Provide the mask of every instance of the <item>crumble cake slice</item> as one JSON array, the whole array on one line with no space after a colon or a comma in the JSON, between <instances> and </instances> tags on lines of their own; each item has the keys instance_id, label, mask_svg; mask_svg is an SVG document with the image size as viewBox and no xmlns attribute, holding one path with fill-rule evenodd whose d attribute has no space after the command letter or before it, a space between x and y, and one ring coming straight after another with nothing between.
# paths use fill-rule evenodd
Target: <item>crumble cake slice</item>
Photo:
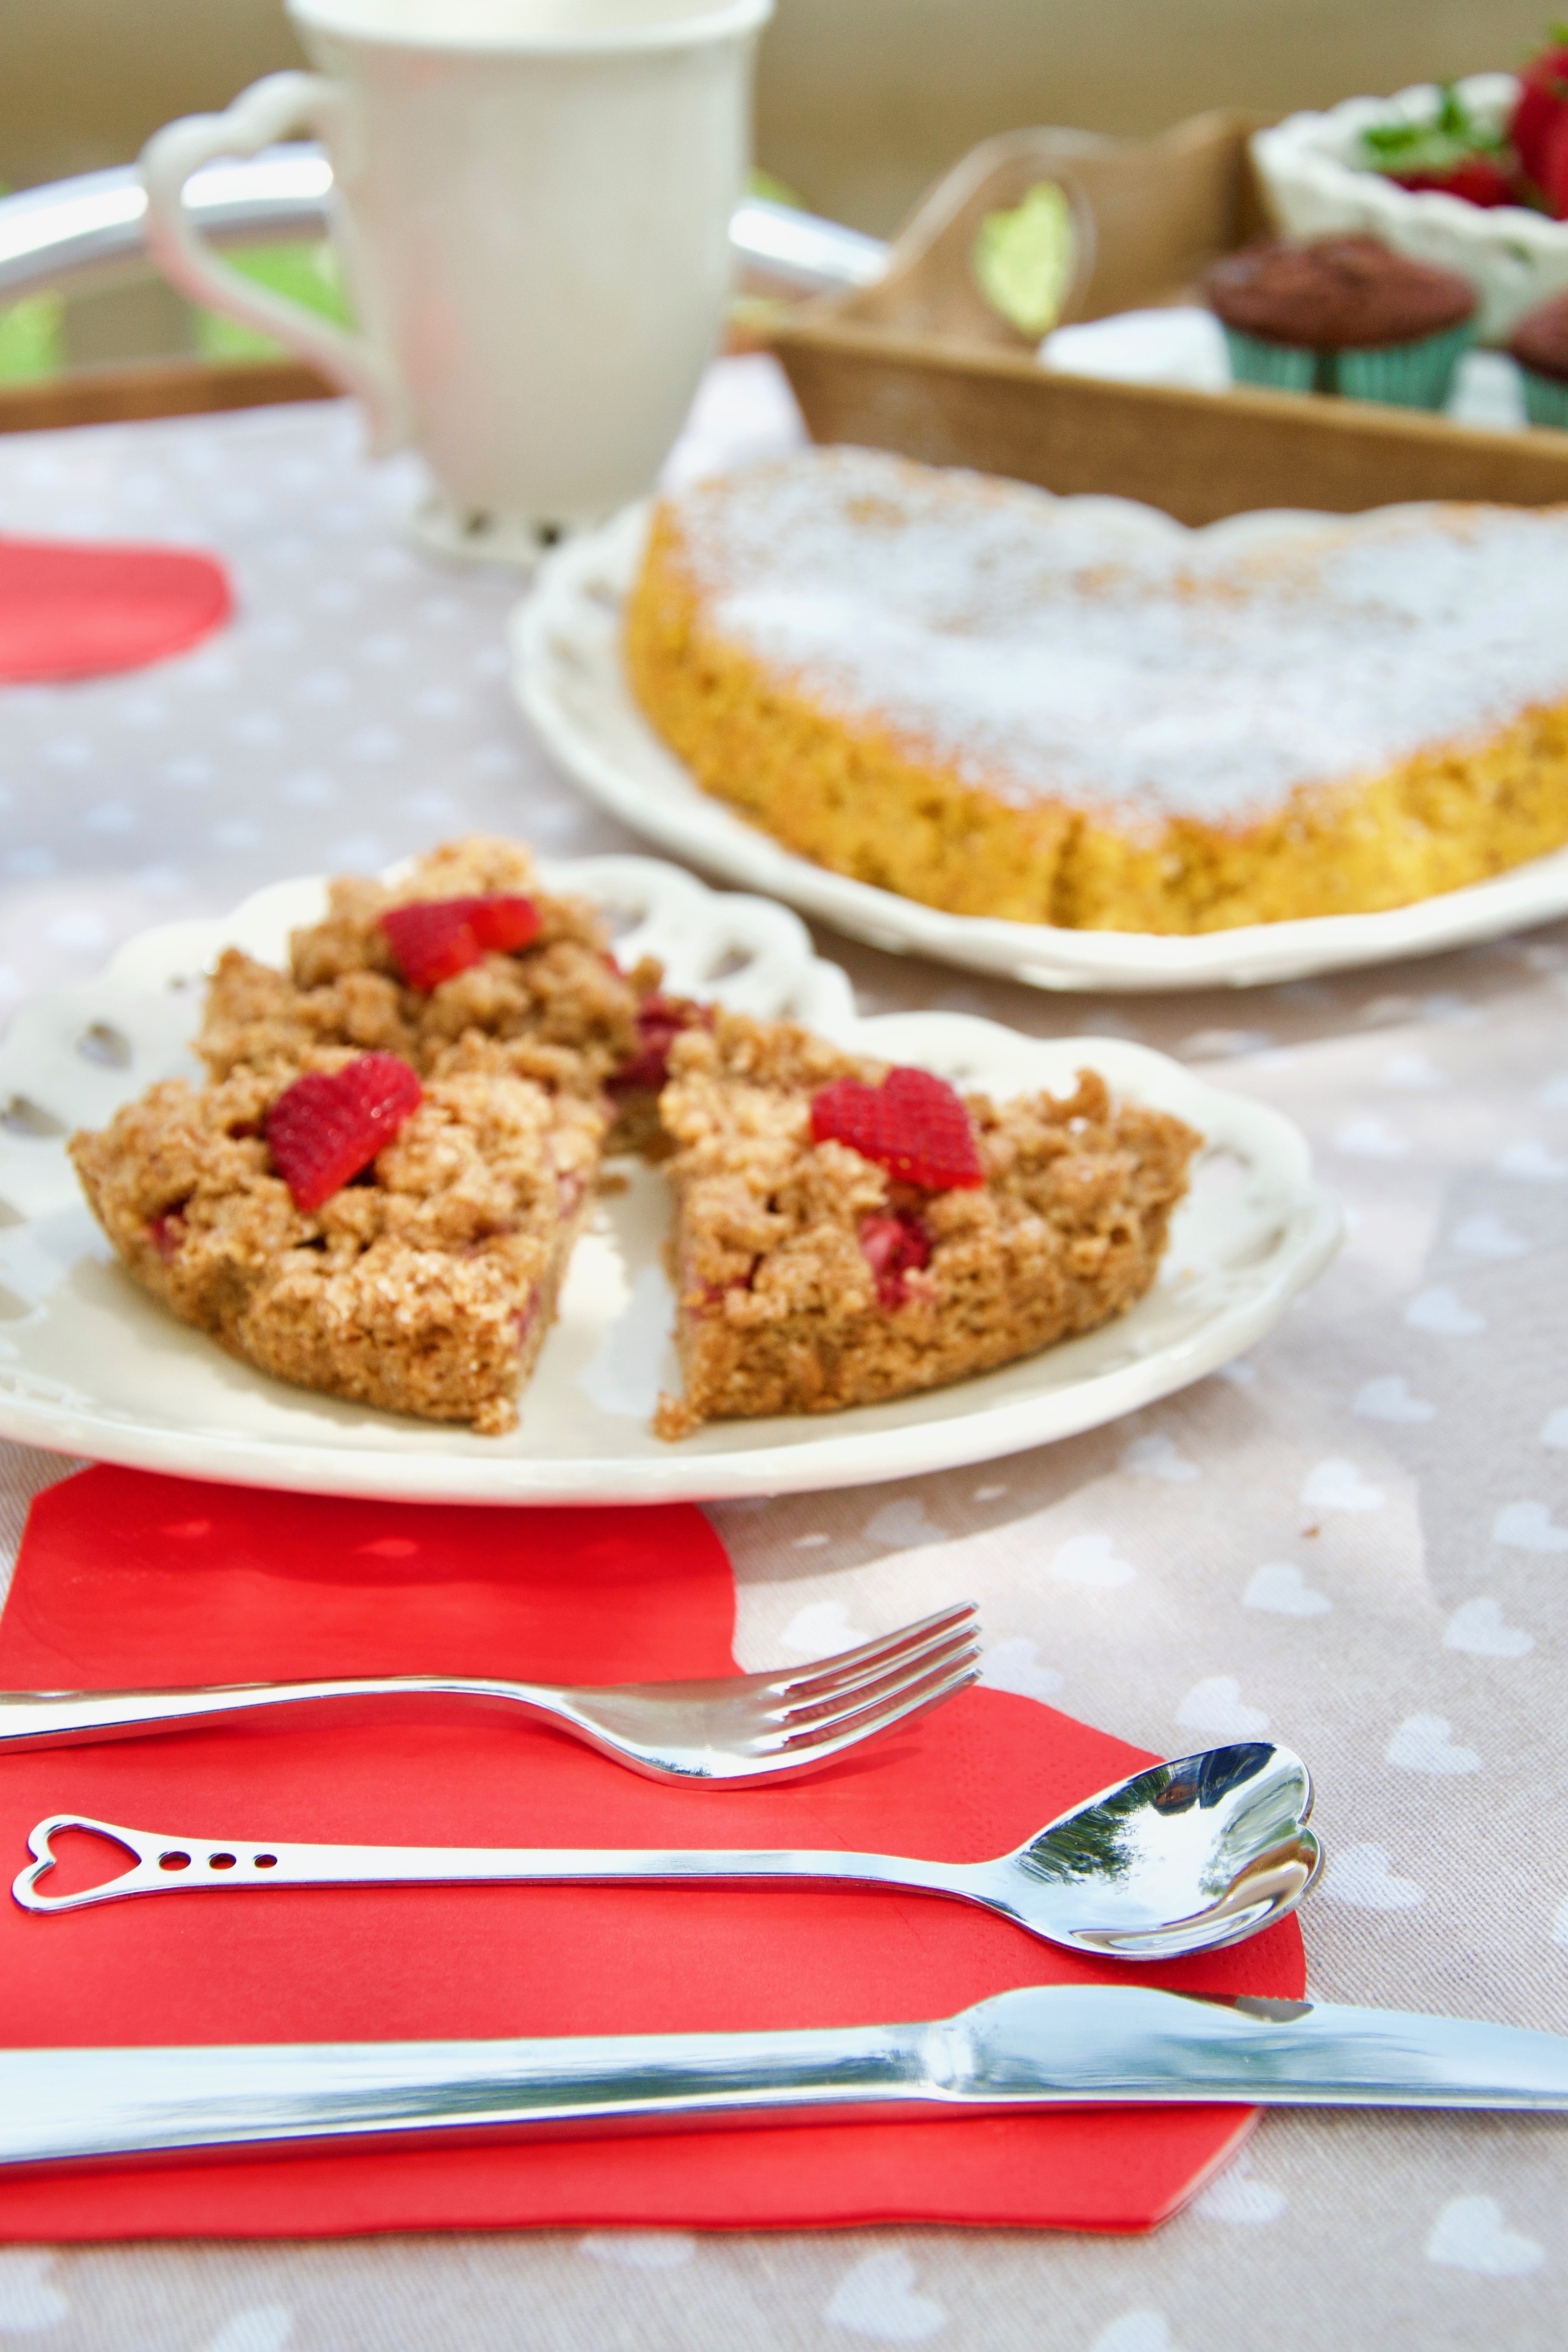
<instances>
[{"instance_id":1,"label":"crumble cake slice","mask_svg":"<svg viewBox=\"0 0 1568 2352\"><path fill-rule=\"evenodd\" d=\"M292 934L287 973L231 948L220 958L211 986L196 1049L216 1079L239 1067L296 1066L308 1052L322 1046L392 1051L426 1076L475 1066L474 1038L489 1041L489 1067L591 1096L643 1050L638 1007L658 987L659 969L651 961L625 974L615 962L604 918L586 901L542 891L531 856L521 845L489 836L470 836L437 847L393 884L354 876L331 881L325 918ZM428 985L415 985L403 968L384 919L410 908L449 908L498 898L527 903L538 925L515 950L473 950L473 961Z\"/></svg>"},{"instance_id":2,"label":"crumble cake slice","mask_svg":"<svg viewBox=\"0 0 1568 2352\"><path fill-rule=\"evenodd\" d=\"M1113 1104L1101 1078L1083 1070L1072 1097L1029 1096L1002 1104L841 1052L802 1028L719 1012L712 1029L690 1029L674 1041L659 1114L677 1148L668 1168L678 1200L673 1253L684 1397L662 1399L655 1429L674 1439L712 1419L834 1411L942 1386L1091 1329L1131 1307L1151 1286L1199 1137L1175 1117L1135 1103ZM898 1107L900 1087L914 1104L911 1118Z\"/></svg>"},{"instance_id":3,"label":"crumble cake slice","mask_svg":"<svg viewBox=\"0 0 1568 2352\"><path fill-rule=\"evenodd\" d=\"M572 1244L590 1205L610 1115L608 1103L497 1070L460 1070L410 1087L422 1098L361 1171L307 1211L279 1171L266 1129L278 1105L304 1072L329 1076L363 1065L353 1050L314 1048L291 1064L276 1057L197 1089L178 1079L157 1084L98 1133L73 1137L70 1151L92 1210L132 1275L176 1315L262 1370L302 1386L433 1421L471 1423L479 1433L500 1434L516 1424L516 1398L547 1332Z\"/></svg>"}]
</instances>

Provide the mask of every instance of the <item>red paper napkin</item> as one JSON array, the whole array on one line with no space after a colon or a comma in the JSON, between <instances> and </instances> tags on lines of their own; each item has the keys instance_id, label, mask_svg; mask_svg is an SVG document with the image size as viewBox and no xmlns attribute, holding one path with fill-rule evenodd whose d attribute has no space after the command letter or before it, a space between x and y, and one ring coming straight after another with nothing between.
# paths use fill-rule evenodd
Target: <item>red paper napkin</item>
<instances>
[{"instance_id":1,"label":"red paper napkin","mask_svg":"<svg viewBox=\"0 0 1568 2352\"><path fill-rule=\"evenodd\" d=\"M5 2041L20 2045L457 2037L817 2025L936 2018L1010 1986L1124 1975L1055 1949L972 1907L921 1897L835 1890L469 1888L171 1894L49 1919L0 1901ZM735 1591L724 1550L696 1508L518 1510L423 1507L250 1492L98 1466L37 1498L0 1630L0 1685L89 1687L417 1670L604 1680L729 1673ZM441 1720L399 1702L369 1726L328 1732L254 1726L14 1757L0 1772L0 1858L20 1868L30 1825L58 1810L194 1837L405 1843L845 1846L971 1860L1004 1852L1077 1799L1148 1759L1139 1751L1026 1699L981 1688L811 1780L773 1790L686 1791L643 1781L558 1733L478 1709ZM170 2235L237 2237L521 2225L810 2226L900 2220L1140 2230L1173 2210L1231 2151L1252 2120L1248 2110L1199 2108L251 2158L0 2180L0 2238L37 2242ZM1293 1920L1233 1951L1140 1972L1141 1982L1299 1997L1305 1971Z\"/></svg>"},{"instance_id":2,"label":"red paper napkin","mask_svg":"<svg viewBox=\"0 0 1568 2352\"><path fill-rule=\"evenodd\" d=\"M154 547L0 537L0 682L60 681L131 669L184 651L230 617L233 598L225 571L203 553Z\"/></svg>"}]
</instances>

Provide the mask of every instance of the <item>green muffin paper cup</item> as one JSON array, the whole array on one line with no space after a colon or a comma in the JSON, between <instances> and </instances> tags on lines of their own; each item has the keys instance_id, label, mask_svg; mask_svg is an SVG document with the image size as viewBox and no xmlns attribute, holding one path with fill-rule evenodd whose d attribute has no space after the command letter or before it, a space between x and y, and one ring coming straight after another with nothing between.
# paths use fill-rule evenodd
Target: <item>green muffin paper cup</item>
<instances>
[{"instance_id":1,"label":"green muffin paper cup","mask_svg":"<svg viewBox=\"0 0 1568 2352\"><path fill-rule=\"evenodd\" d=\"M1334 355L1335 384L1342 397L1438 411L1444 407L1451 391L1458 363L1475 339L1471 322L1413 342L1384 347L1342 349Z\"/></svg>"},{"instance_id":2,"label":"green muffin paper cup","mask_svg":"<svg viewBox=\"0 0 1568 2352\"><path fill-rule=\"evenodd\" d=\"M1318 388L1318 356L1311 349L1268 341L1225 324L1224 329L1234 382L1308 394Z\"/></svg>"},{"instance_id":3,"label":"green muffin paper cup","mask_svg":"<svg viewBox=\"0 0 1568 2352\"><path fill-rule=\"evenodd\" d=\"M1531 425L1568 430L1568 383L1521 365L1525 409Z\"/></svg>"}]
</instances>

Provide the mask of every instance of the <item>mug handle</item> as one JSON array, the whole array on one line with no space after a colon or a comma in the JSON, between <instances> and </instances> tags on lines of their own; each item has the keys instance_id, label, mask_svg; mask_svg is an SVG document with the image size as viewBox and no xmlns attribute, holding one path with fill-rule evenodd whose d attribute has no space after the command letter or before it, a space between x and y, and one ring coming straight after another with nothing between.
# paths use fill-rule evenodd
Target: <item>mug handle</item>
<instances>
[{"instance_id":1,"label":"mug handle","mask_svg":"<svg viewBox=\"0 0 1568 2352\"><path fill-rule=\"evenodd\" d=\"M145 234L148 247L171 282L197 301L219 309L283 343L364 404L372 456L386 456L407 438L402 405L389 368L369 342L240 274L216 256L197 231L183 201L184 184L199 167L220 157L250 156L295 130L325 131L341 104L341 91L328 77L297 71L283 71L263 78L239 95L223 114L182 118L158 130L142 152L141 166L147 199Z\"/></svg>"}]
</instances>

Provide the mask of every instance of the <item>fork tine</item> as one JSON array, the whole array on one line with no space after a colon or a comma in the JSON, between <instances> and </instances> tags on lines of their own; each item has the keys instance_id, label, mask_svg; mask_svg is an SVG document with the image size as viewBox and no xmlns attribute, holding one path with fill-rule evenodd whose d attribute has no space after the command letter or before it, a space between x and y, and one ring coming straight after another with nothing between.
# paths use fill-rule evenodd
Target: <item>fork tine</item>
<instances>
[{"instance_id":1,"label":"fork tine","mask_svg":"<svg viewBox=\"0 0 1568 2352\"><path fill-rule=\"evenodd\" d=\"M819 1727L804 1733L786 1733L757 1747L781 1758L787 1756L798 1762L811 1756L826 1757L845 1747L858 1744L899 1724L915 1719L979 1679L979 1660L973 1656L959 1669L933 1677L926 1677L899 1698L870 1709L864 1709L833 1725L826 1736Z\"/></svg>"},{"instance_id":2,"label":"fork tine","mask_svg":"<svg viewBox=\"0 0 1568 2352\"><path fill-rule=\"evenodd\" d=\"M921 1693L936 1684L946 1685L953 1676L971 1677L979 1671L979 1654L972 1646L944 1654L940 1662L879 1689L869 1700L859 1700L827 1714L792 1715L758 1729L746 1745L752 1756L784 1755L801 1743L811 1745L837 1743L845 1737L867 1736L858 1727L869 1726L886 1717L894 1720L907 1706L920 1703Z\"/></svg>"},{"instance_id":3,"label":"fork tine","mask_svg":"<svg viewBox=\"0 0 1568 2352\"><path fill-rule=\"evenodd\" d=\"M801 1668L773 1673L755 1680L793 1703L814 1690L847 1689L883 1672L909 1654L921 1651L941 1638L961 1632L973 1634L978 1628L978 1605L967 1601L954 1604L925 1619L845 1652L809 1663Z\"/></svg>"},{"instance_id":4,"label":"fork tine","mask_svg":"<svg viewBox=\"0 0 1568 2352\"><path fill-rule=\"evenodd\" d=\"M979 1654L973 1638L962 1633L900 1662L883 1675L847 1690L778 1705L768 1711L771 1722L780 1729L805 1730L815 1725L826 1727L892 1700L931 1675L942 1673Z\"/></svg>"}]
</instances>

